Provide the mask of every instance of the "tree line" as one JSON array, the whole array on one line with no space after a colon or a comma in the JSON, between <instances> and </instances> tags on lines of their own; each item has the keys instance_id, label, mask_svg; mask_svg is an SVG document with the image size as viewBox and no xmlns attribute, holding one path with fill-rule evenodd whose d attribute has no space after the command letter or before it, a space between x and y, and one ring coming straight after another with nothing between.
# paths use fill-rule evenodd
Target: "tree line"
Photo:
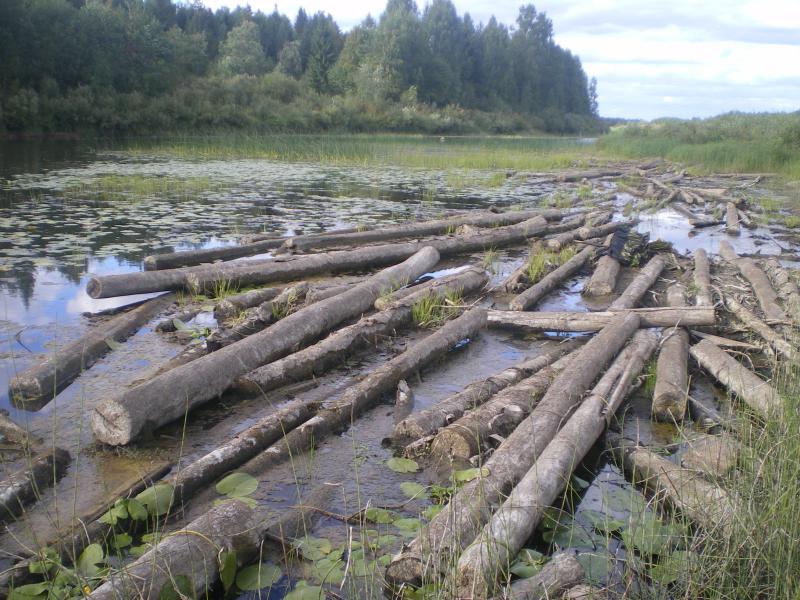
<instances>
[{"instance_id":1,"label":"tree line","mask_svg":"<svg viewBox=\"0 0 800 600\"><path fill-rule=\"evenodd\" d=\"M459 15L451 0L433 0L420 10L413 0L390 0L377 20L370 17L345 33L328 13L299 11L293 21L279 13L254 12L248 7L213 11L196 2L176 3L171 0L2 0L0 10L0 126L8 132L53 132L86 131L113 133L248 129L257 131L382 130L441 132L476 131L508 132L529 129L563 132L587 131L597 127L596 81L588 79L578 57L554 42L552 21L532 5L522 6L513 27L491 18L488 23L474 23L469 14Z\"/></svg>"}]
</instances>

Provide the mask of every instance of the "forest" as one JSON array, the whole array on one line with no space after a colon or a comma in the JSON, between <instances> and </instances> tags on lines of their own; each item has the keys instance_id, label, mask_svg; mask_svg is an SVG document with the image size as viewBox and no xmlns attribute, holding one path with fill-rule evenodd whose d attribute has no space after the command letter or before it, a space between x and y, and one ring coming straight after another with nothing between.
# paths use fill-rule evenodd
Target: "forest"
<instances>
[{"instance_id":1,"label":"forest","mask_svg":"<svg viewBox=\"0 0 800 600\"><path fill-rule=\"evenodd\" d=\"M486 23L475 23L467 12L460 16L451 0L434 0L420 9L413 0L390 0L379 17L368 16L350 31L344 31L328 13L299 11L293 20L275 10L271 15L245 8L209 10L200 2L174 2L170 0L2 0L0 10L0 134L10 137L38 134L136 135L194 132L340 132L507 133L526 131L585 133L599 130L596 81L587 77L578 56L554 42L553 22L531 4L521 7L515 24L502 24L493 17Z\"/></svg>"}]
</instances>

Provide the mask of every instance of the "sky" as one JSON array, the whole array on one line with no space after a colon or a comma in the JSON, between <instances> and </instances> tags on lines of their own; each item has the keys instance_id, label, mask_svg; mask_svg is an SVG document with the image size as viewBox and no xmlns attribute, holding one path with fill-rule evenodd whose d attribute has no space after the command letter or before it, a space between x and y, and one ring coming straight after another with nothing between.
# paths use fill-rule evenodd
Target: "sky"
<instances>
[{"instance_id":1,"label":"sky","mask_svg":"<svg viewBox=\"0 0 800 600\"><path fill-rule=\"evenodd\" d=\"M710 116L730 111L800 111L800 0L540 0L533 4L553 20L556 42L579 56L588 75L598 78L599 107L602 116L647 119L669 116L685 118ZM358 2L314 0L248 0L251 8L269 12L275 7L293 19L301 5L309 12L328 11L344 31L356 25L369 13L377 18L385 7L385 0L362 0ZM468 11L476 22L486 22L493 14L501 22L513 25L521 2L478 0L453 0L460 15ZM210 8L245 4L247 0L202 0ZM425 0L417 0L422 11Z\"/></svg>"}]
</instances>

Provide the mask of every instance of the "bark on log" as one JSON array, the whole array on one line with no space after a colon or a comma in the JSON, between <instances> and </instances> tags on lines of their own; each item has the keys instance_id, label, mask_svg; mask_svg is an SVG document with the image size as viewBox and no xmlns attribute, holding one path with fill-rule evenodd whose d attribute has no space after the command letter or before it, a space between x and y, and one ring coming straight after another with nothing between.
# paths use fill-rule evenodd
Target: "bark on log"
<instances>
[{"instance_id":1,"label":"bark on log","mask_svg":"<svg viewBox=\"0 0 800 600\"><path fill-rule=\"evenodd\" d=\"M563 491L575 468L601 435L626 396L631 385L657 346L659 334L654 331L643 330L636 333L629 344L613 362L593 389L591 394L578 408L544 450L474 541L463 553L458 561L457 589L458 597L480 599L491 597L499 576L512 559L522 548L542 519L544 512Z\"/></svg>"},{"instance_id":2,"label":"bark on log","mask_svg":"<svg viewBox=\"0 0 800 600\"><path fill-rule=\"evenodd\" d=\"M193 308L175 313L156 324L155 329L156 331L164 333L171 333L178 330L178 326L174 325L176 320L184 324L185 324L192 320L201 312L201 308Z\"/></svg>"},{"instance_id":3,"label":"bark on log","mask_svg":"<svg viewBox=\"0 0 800 600\"><path fill-rule=\"evenodd\" d=\"M584 287L581 293L589 297L599 297L611 295L615 289L619 272L621 267L619 261L609 255L603 255L597 262L593 273L590 279Z\"/></svg>"},{"instance_id":4,"label":"bark on log","mask_svg":"<svg viewBox=\"0 0 800 600\"><path fill-rule=\"evenodd\" d=\"M431 278L425 281L419 283L411 282L410 284L393 291L378 298L374 304L374 308L379 311L384 310L394 304L398 301L408 296L446 281L453 277L457 277L462 272L472 267L464 266L456 270L449 275L438 278Z\"/></svg>"},{"instance_id":5,"label":"bark on log","mask_svg":"<svg viewBox=\"0 0 800 600\"><path fill-rule=\"evenodd\" d=\"M216 283L225 282L241 286L256 285L280 281L300 280L325 272L336 273L374 268L397 263L408 258L424 247L434 247L443 256L482 251L488 248L512 245L540 235L546 230L547 223L544 217L539 216L518 224L501 227L474 234L435 238L423 241L372 246L351 250L343 250L311 255L252 261L239 263L224 263L208 266L92 277L87 284L87 293L94 298L99 298L174 289L190 289L203 290Z\"/></svg>"},{"instance_id":6,"label":"bark on log","mask_svg":"<svg viewBox=\"0 0 800 600\"><path fill-rule=\"evenodd\" d=\"M728 201L726 208L726 233L733 235L740 235L740 230L738 212L734 203Z\"/></svg>"},{"instance_id":7,"label":"bark on log","mask_svg":"<svg viewBox=\"0 0 800 600\"><path fill-rule=\"evenodd\" d=\"M281 288L269 287L252 290L227 297L216 304L214 308L214 316L217 321L221 322L237 316L246 309L255 307L278 296L281 292Z\"/></svg>"},{"instance_id":8,"label":"bark on log","mask_svg":"<svg viewBox=\"0 0 800 600\"><path fill-rule=\"evenodd\" d=\"M38 410L57 395L85 370L111 350L109 343L122 342L144 325L174 300L170 293L150 300L129 312L118 315L106 322L93 327L88 333L78 340L56 351L41 362L14 377L9 384L9 395L16 406L29 410Z\"/></svg>"},{"instance_id":9,"label":"bark on log","mask_svg":"<svg viewBox=\"0 0 800 600\"><path fill-rule=\"evenodd\" d=\"M28 447L35 443L38 443L42 440L32 437L28 431L16 424L4 411L0 413L0 435L4 441L24 448Z\"/></svg>"},{"instance_id":10,"label":"bark on log","mask_svg":"<svg viewBox=\"0 0 800 600\"><path fill-rule=\"evenodd\" d=\"M603 238L609 234L618 230L620 226L627 225L631 222L616 221L618 222L613 222L602 225L590 227L582 227L577 230L577 239L582 240L587 240L595 238Z\"/></svg>"},{"instance_id":11,"label":"bark on log","mask_svg":"<svg viewBox=\"0 0 800 600\"><path fill-rule=\"evenodd\" d=\"M494 375L485 380L474 382L455 395L451 396L429 408L407 418L395 426L392 437L395 444L407 446L413 441L434 433L440 428L459 419L469 410L481 405L497 393L545 368L562 356L578 348L583 341L574 337L564 342L558 343L538 356L527 360Z\"/></svg>"},{"instance_id":12,"label":"bark on log","mask_svg":"<svg viewBox=\"0 0 800 600\"><path fill-rule=\"evenodd\" d=\"M712 478L718 478L727 474L736 467L740 446L737 440L729 434L713 435L695 433L687 442L687 448L681 457L681 464L686 468L697 470Z\"/></svg>"},{"instance_id":13,"label":"bark on log","mask_svg":"<svg viewBox=\"0 0 800 600\"><path fill-rule=\"evenodd\" d=\"M688 396L688 358L689 336L688 331L681 326L664 330L656 367L656 381L653 394L652 407L652 413L655 420L672 423L677 423L682 421L686 412ZM666 304L671 307L686 308L684 289L680 284L671 284L668 289L666 295Z\"/></svg>"},{"instance_id":14,"label":"bark on log","mask_svg":"<svg viewBox=\"0 0 800 600\"><path fill-rule=\"evenodd\" d=\"M694 268L693 279L696 289L696 305L701 306L713 306L713 302L711 290L710 269L709 260L706 252L703 248L694 249Z\"/></svg>"},{"instance_id":15,"label":"bark on log","mask_svg":"<svg viewBox=\"0 0 800 600\"><path fill-rule=\"evenodd\" d=\"M787 316L777 302L777 296L763 270L757 265L753 259L739 257L731 245L726 241L721 241L719 251L723 259L737 267L742 276L748 281L753 288L759 303L768 321L787 321Z\"/></svg>"},{"instance_id":16,"label":"bark on log","mask_svg":"<svg viewBox=\"0 0 800 600\"><path fill-rule=\"evenodd\" d=\"M349 283L340 284L327 286L314 286L309 289L305 297L306 301L305 303L307 307L317 302L337 295L349 289L353 284Z\"/></svg>"},{"instance_id":17,"label":"bark on log","mask_svg":"<svg viewBox=\"0 0 800 600\"><path fill-rule=\"evenodd\" d=\"M154 428L178 418L188 410L220 395L240 376L266 363L284 356L297 347L307 344L347 319L357 316L371 307L377 297L386 289L401 281L415 278L431 269L439 259L439 253L433 248L424 248L407 260L382 271L344 293L293 313L266 330L161 375L116 397L104 401L95 407L91 418L92 428L98 441L114 445L123 445L131 442L147 427Z\"/></svg>"},{"instance_id":18,"label":"bark on log","mask_svg":"<svg viewBox=\"0 0 800 600\"><path fill-rule=\"evenodd\" d=\"M460 290L467 295L482 288L489 279L481 269L474 267L454 276L433 280L429 286L412 288L418 290L413 294L405 296L381 312L364 317L356 323L335 332L320 342L256 369L235 381L236 389L253 394L260 394L287 384L321 374L334 365L339 364L348 355L382 337L394 335L396 330L411 324L413 305L421 298L430 295L442 298L450 291Z\"/></svg>"},{"instance_id":19,"label":"bark on log","mask_svg":"<svg viewBox=\"0 0 800 600\"><path fill-rule=\"evenodd\" d=\"M593 246L588 246L553 271L549 273L538 282L511 300L508 307L513 311L523 311L532 306L553 290L560 286L564 281L582 269L597 253L597 249Z\"/></svg>"},{"instance_id":20,"label":"bark on log","mask_svg":"<svg viewBox=\"0 0 800 600\"><path fill-rule=\"evenodd\" d=\"M579 584L584 581L586 574L580 563L572 554L561 553L555 555L542 567L541 571L532 577L518 580L508 586L502 597L509 600L549 600L555 598L560 598L565 591Z\"/></svg>"},{"instance_id":21,"label":"bark on log","mask_svg":"<svg viewBox=\"0 0 800 600\"><path fill-rule=\"evenodd\" d=\"M787 359L791 360L794 355L793 346L759 318L731 296L725 296L724 301L725 305L728 310L747 327L759 336L773 348Z\"/></svg>"},{"instance_id":22,"label":"bark on log","mask_svg":"<svg viewBox=\"0 0 800 600\"><path fill-rule=\"evenodd\" d=\"M652 285L653 285L667 264L666 256L662 254L658 254L653 257L639 272L623 292L608 308L609 311L628 309L634 308Z\"/></svg>"},{"instance_id":23,"label":"bark on log","mask_svg":"<svg viewBox=\"0 0 800 600\"><path fill-rule=\"evenodd\" d=\"M593 179L605 177L615 177L623 175L627 172L626 171L615 169L603 169L597 170L578 171L561 173L556 176L556 181L567 182L579 182L585 179Z\"/></svg>"},{"instance_id":24,"label":"bark on log","mask_svg":"<svg viewBox=\"0 0 800 600\"><path fill-rule=\"evenodd\" d=\"M780 263L776 258L770 258L764 262L765 270L768 276L773 283L777 291L783 299L789 315L795 323L800 323L800 291L797 285L791 277L789 273Z\"/></svg>"},{"instance_id":25,"label":"bark on log","mask_svg":"<svg viewBox=\"0 0 800 600\"><path fill-rule=\"evenodd\" d=\"M0 522L8 521L23 512L26 505L38 499L41 490L53 486L58 479L64 474L71 460L69 452L60 448L55 448L47 451L34 459L21 470L11 474L8 478L0 482Z\"/></svg>"},{"instance_id":26,"label":"bark on log","mask_svg":"<svg viewBox=\"0 0 800 600\"><path fill-rule=\"evenodd\" d=\"M747 351L760 351L764 348L758 345L719 336L695 330L690 330L691 335L699 339L706 339L710 341L721 348L732 348L741 349Z\"/></svg>"},{"instance_id":27,"label":"bark on log","mask_svg":"<svg viewBox=\"0 0 800 600\"><path fill-rule=\"evenodd\" d=\"M707 340L702 340L690 348L690 352L694 359L717 380L757 412L763 415L767 415L779 408L779 397L777 393L770 385L714 344Z\"/></svg>"},{"instance_id":28,"label":"bark on log","mask_svg":"<svg viewBox=\"0 0 800 600\"><path fill-rule=\"evenodd\" d=\"M574 230L584 225L588 216L585 214L578 214L578 215L567 217L556 223L550 223L547 228L545 235L550 236Z\"/></svg>"},{"instance_id":29,"label":"bark on log","mask_svg":"<svg viewBox=\"0 0 800 600\"><path fill-rule=\"evenodd\" d=\"M563 373L555 380L537 407L495 451L485 464L489 474L485 477L479 477L467 483L452 497L448 507L439 513L399 555L395 556L386 571L386 580L393 584L409 583L419 585L427 571L436 578L448 567L448 562L473 540L490 517L496 506L501 504L510 490L528 470L556 433L581 396L639 326L639 319L635 312L618 317L584 345L575 360L582 368Z\"/></svg>"},{"instance_id":30,"label":"bark on log","mask_svg":"<svg viewBox=\"0 0 800 600\"><path fill-rule=\"evenodd\" d=\"M143 261L145 270L150 271L170 269L207 263L212 263L216 261L228 261L238 258L252 256L267 253L281 246L286 239L285 237L273 237L247 244L215 248L210 248L169 253L146 256Z\"/></svg>"},{"instance_id":31,"label":"bark on log","mask_svg":"<svg viewBox=\"0 0 800 600\"><path fill-rule=\"evenodd\" d=\"M749 228L753 228L754 224L752 220L745 210L739 209L737 207L738 216L739 220L743 223L745 227Z\"/></svg>"},{"instance_id":32,"label":"bark on log","mask_svg":"<svg viewBox=\"0 0 800 600\"><path fill-rule=\"evenodd\" d=\"M488 310L488 323L490 327L518 329L528 332L557 331L562 332L584 332L601 330L608 325L618 316L629 312L637 314L641 320L641 328L684 326L682 327L712 326L715 324L714 308L710 307L694 307L686 308L658 307L599 312L525 312Z\"/></svg>"}]
</instances>

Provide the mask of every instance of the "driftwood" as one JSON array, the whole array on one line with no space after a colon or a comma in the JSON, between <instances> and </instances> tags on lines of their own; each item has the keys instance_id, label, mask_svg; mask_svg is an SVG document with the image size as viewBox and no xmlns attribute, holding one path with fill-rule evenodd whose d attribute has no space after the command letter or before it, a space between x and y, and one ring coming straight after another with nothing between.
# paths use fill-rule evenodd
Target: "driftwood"
<instances>
[{"instance_id":1,"label":"driftwood","mask_svg":"<svg viewBox=\"0 0 800 600\"><path fill-rule=\"evenodd\" d=\"M713 306L713 300L711 291L710 268L708 257L706 252L703 248L699 248L694 251L694 268L693 279L696 290L695 294L697 306Z\"/></svg>"},{"instance_id":2,"label":"driftwood","mask_svg":"<svg viewBox=\"0 0 800 600\"><path fill-rule=\"evenodd\" d=\"M547 507L553 503L564 489L573 471L603 432L626 396L629 389L658 343L658 332L644 330L636 333L628 345L613 362L589 395L547 446L474 541L464 552L458 561L457 588L459 597L479 599L491 596L500 572L522 548L540 522Z\"/></svg>"},{"instance_id":3,"label":"driftwood","mask_svg":"<svg viewBox=\"0 0 800 600\"><path fill-rule=\"evenodd\" d=\"M686 411L688 394L688 358L689 336L688 331L681 326L663 330L664 336L661 344L656 367L656 380L652 403L652 414L656 420L674 423L682 421ZM667 290L666 297L666 305L673 307L682 308L686 307L684 287L678 284L671 284Z\"/></svg>"},{"instance_id":4,"label":"driftwood","mask_svg":"<svg viewBox=\"0 0 800 600\"><path fill-rule=\"evenodd\" d=\"M559 222L549 224L545 233L546 236L554 235L574 230L584 225L589 215L582 213L576 215L564 218Z\"/></svg>"},{"instance_id":5,"label":"driftwood","mask_svg":"<svg viewBox=\"0 0 800 600\"><path fill-rule=\"evenodd\" d=\"M748 281L753 288L759 303L768 321L787 321L787 316L777 301L777 296L763 270L750 258L739 257L731 245L726 241L721 241L719 249L720 255L728 262L737 267L742 276Z\"/></svg>"},{"instance_id":6,"label":"driftwood","mask_svg":"<svg viewBox=\"0 0 800 600\"><path fill-rule=\"evenodd\" d=\"M178 330L178 326L174 322L179 321L184 324L185 324L195 318L201 311L200 307L180 311L168 316L156 324L155 329L156 331L164 333L171 333Z\"/></svg>"},{"instance_id":7,"label":"driftwood","mask_svg":"<svg viewBox=\"0 0 800 600\"><path fill-rule=\"evenodd\" d=\"M613 294L617 282L617 278L621 268L619 261L609 255L603 255L597 262L593 273L590 279L582 290L582 294L591 297L598 297L607 296Z\"/></svg>"},{"instance_id":8,"label":"driftwood","mask_svg":"<svg viewBox=\"0 0 800 600\"><path fill-rule=\"evenodd\" d=\"M651 258L648 262L639 272L619 297L609 306L608 310L611 311L634 308L649 289L655 282L665 267L667 262L665 255L659 254Z\"/></svg>"},{"instance_id":9,"label":"driftwood","mask_svg":"<svg viewBox=\"0 0 800 600\"><path fill-rule=\"evenodd\" d=\"M691 335L699 339L706 339L718 346L722 348L732 348L749 351L761 351L762 347L758 345L715 335L695 330L690 330Z\"/></svg>"},{"instance_id":10,"label":"driftwood","mask_svg":"<svg viewBox=\"0 0 800 600\"><path fill-rule=\"evenodd\" d=\"M17 424L3 411L0 414L0 435L4 441L18 446L23 448L31 446L32 444L41 443L39 439L32 437L28 431Z\"/></svg>"},{"instance_id":11,"label":"driftwood","mask_svg":"<svg viewBox=\"0 0 800 600\"><path fill-rule=\"evenodd\" d=\"M41 362L14 377L9 384L9 394L16 406L31 410L37 410L52 399L92 364L111 350L113 344L122 342L135 332L171 303L175 299L170 295L165 295L147 301L131 311L115 316L108 321L94 327L82 338L56 351Z\"/></svg>"},{"instance_id":12,"label":"driftwood","mask_svg":"<svg viewBox=\"0 0 800 600\"><path fill-rule=\"evenodd\" d=\"M148 271L170 269L220 261L224 261L267 253L281 246L286 238L282 237L270 237L256 242L240 245L184 251L146 256L143 261L144 269Z\"/></svg>"},{"instance_id":13,"label":"driftwood","mask_svg":"<svg viewBox=\"0 0 800 600\"><path fill-rule=\"evenodd\" d=\"M92 428L98 441L114 445L124 445L138 437L145 427L154 428L178 418L188 410L220 395L240 376L266 363L286 355L298 346L305 345L337 325L368 310L379 295L399 282L415 278L431 269L439 259L439 253L433 248L424 248L402 263L384 270L344 293L299 310L279 321L270 328L194 361L166 372L150 381L100 403L93 412L91 419Z\"/></svg>"},{"instance_id":14,"label":"driftwood","mask_svg":"<svg viewBox=\"0 0 800 600\"><path fill-rule=\"evenodd\" d=\"M577 171L561 173L556 176L556 181L567 182L579 182L585 179L594 179L606 177L617 177L625 174L625 171L618 169L600 169L596 170Z\"/></svg>"},{"instance_id":15,"label":"driftwood","mask_svg":"<svg viewBox=\"0 0 800 600\"><path fill-rule=\"evenodd\" d=\"M392 584L413 583L420 584L429 568L435 577L448 568L449 561L473 540L490 517L495 507L501 504L511 489L523 476L552 439L583 393L617 353L639 326L639 319L635 312L618 317L585 344L574 360L582 368L567 371L558 376L529 417L522 422L494 452L485 464L489 475L471 480L452 497L449 506L423 527L418 536L395 557L387 568L386 579Z\"/></svg>"},{"instance_id":16,"label":"driftwood","mask_svg":"<svg viewBox=\"0 0 800 600\"><path fill-rule=\"evenodd\" d=\"M795 323L800 323L800 291L797 285L791 277L789 273L780 263L776 258L770 258L764 262L765 271L783 300L788 310L789 315Z\"/></svg>"},{"instance_id":17,"label":"driftwood","mask_svg":"<svg viewBox=\"0 0 800 600\"><path fill-rule=\"evenodd\" d=\"M777 393L771 386L724 351L707 340L702 340L690 348L690 352L693 358L718 381L741 399L757 412L766 415L776 410L779 405L779 397Z\"/></svg>"},{"instance_id":18,"label":"driftwood","mask_svg":"<svg viewBox=\"0 0 800 600\"><path fill-rule=\"evenodd\" d=\"M584 581L586 574L579 561L572 554L560 553L553 556L535 576L516 581L506 588L502 598L509 600L548 600L561 597L564 592Z\"/></svg>"},{"instance_id":19,"label":"driftwood","mask_svg":"<svg viewBox=\"0 0 800 600\"><path fill-rule=\"evenodd\" d=\"M523 311L537 303L543 297L561 285L564 280L578 272L595 256L597 249L593 246L588 246L566 262L548 274L535 284L511 300L508 307L513 311Z\"/></svg>"},{"instance_id":20,"label":"driftwood","mask_svg":"<svg viewBox=\"0 0 800 600\"><path fill-rule=\"evenodd\" d=\"M418 440L459 419L469 410L479 406L497 393L543 369L565 354L574 350L583 342L579 339L573 338L561 343L558 343L541 354L511 367L484 380L472 383L455 395L451 396L427 409L412 415L396 425L393 432L393 441L399 445L407 445L413 441Z\"/></svg>"},{"instance_id":21,"label":"driftwood","mask_svg":"<svg viewBox=\"0 0 800 600\"><path fill-rule=\"evenodd\" d=\"M577 240L587 240L595 238L603 238L612 233L618 230L620 226L628 225L630 222L618 221L596 226L588 226L582 227L577 230Z\"/></svg>"},{"instance_id":22,"label":"driftwood","mask_svg":"<svg viewBox=\"0 0 800 600\"><path fill-rule=\"evenodd\" d=\"M731 296L725 296L724 302L727 309L748 328L758 335L785 358L791 360L794 355L792 345L777 333L773 329Z\"/></svg>"},{"instance_id":23,"label":"driftwood","mask_svg":"<svg viewBox=\"0 0 800 600\"><path fill-rule=\"evenodd\" d=\"M251 290L238 294L232 295L218 302L214 308L214 317L219 322L224 321L237 316L245 310L249 308L255 307L278 296L281 292L281 288L268 287Z\"/></svg>"},{"instance_id":24,"label":"driftwood","mask_svg":"<svg viewBox=\"0 0 800 600\"><path fill-rule=\"evenodd\" d=\"M628 312L637 314L641 320L641 327L671 327L682 326L686 327L711 326L715 324L714 308L710 307L693 307L687 308L657 307L598 312L525 312L489 310L488 315L488 323L490 327L520 329L529 332L556 331L565 332L584 332L601 330L608 325L617 317Z\"/></svg>"},{"instance_id":25,"label":"driftwood","mask_svg":"<svg viewBox=\"0 0 800 600\"><path fill-rule=\"evenodd\" d=\"M733 235L740 235L740 230L738 212L735 204L731 202L728 202L726 208L726 233Z\"/></svg>"},{"instance_id":26,"label":"driftwood","mask_svg":"<svg viewBox=\"0 0 800 600\"><path fill-rule=\"evenodd\" d=\"M56 480L64 474L71 460L69 452L59 448L54 448L46 451L41 455L32 459L23 469L12 474L0 483L0 522L9 520L23 512L25 506L38 499L41 490L54 485Z\"/></svg>"},{"instance_id":27,"label":"driftwood","mask_svg":"<svg viewBox=\"0 0 800 600\"><path fill-rule=\"evenodd\" d=\"M687 442L687 448L681 457L681 466L699 471L713 478L726 475L736 467L740 446L738 441L732 436L727 434L713 435L698 433L693 433L691 438Z\"/></svg>"}]
</instances>

